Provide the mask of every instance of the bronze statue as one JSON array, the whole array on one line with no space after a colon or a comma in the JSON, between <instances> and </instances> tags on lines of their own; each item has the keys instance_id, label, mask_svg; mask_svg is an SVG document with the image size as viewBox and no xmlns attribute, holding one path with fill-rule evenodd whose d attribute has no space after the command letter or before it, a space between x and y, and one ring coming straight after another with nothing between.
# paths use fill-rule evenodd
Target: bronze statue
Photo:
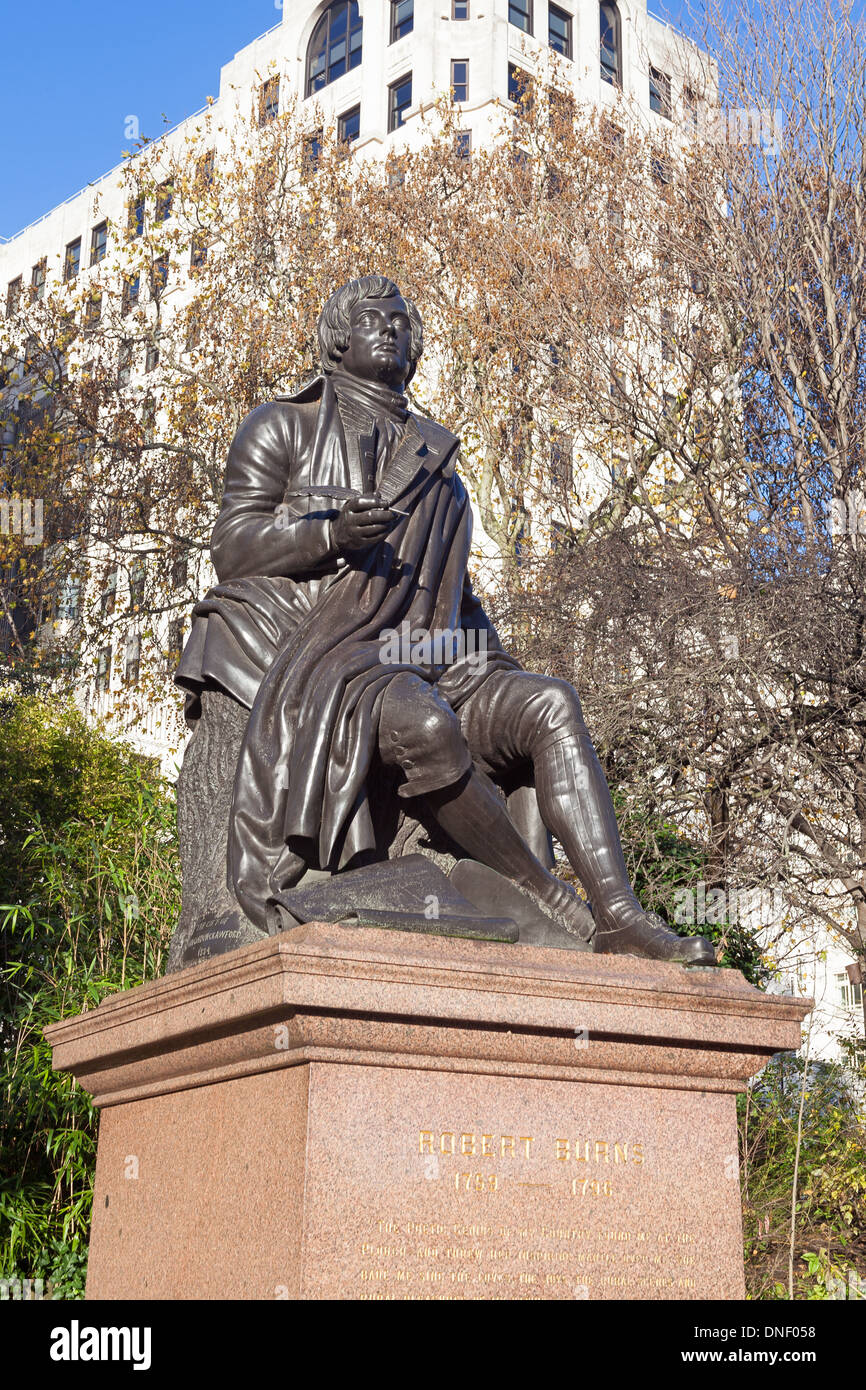
<instances>
[{"instance_id":1,"label":"bronze statue","mask_svg":"<svg viewBox=\"0 0 866 1390\"><path fill-rule=\"evenodd\" d=\"M714 947L704 938L681 938L641 907L629 883L608 787L586 730L577 693L565 682L526 672L503 648L467 578L472 520L468 496L456 470L459 440L445 429L410 412L405 394L423 348L419 313L385 276L364 276L330 296L318 327L324 375L298 393L258 407L243 421L229 451L222 508L213 532L212 554L219 582L195 608L193 628L177 673L194 729L178 784L185 902L169 963L172 969L314 917L576 948L629 953L693 965L715 965ZM553 873L551 834L557 838L586 892L591 909ZM397 634L452 634L444 647L394 643Z\"/></svg>"}]
</instances>

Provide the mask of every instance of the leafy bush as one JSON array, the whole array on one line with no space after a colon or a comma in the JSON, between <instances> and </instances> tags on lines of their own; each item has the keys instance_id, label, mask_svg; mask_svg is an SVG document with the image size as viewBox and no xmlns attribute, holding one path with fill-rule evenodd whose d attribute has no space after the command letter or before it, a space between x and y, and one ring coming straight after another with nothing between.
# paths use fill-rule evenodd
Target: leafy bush
<instances>
[{"instance_id":1,"label":"leafy bush","mask_svg":"<svg viewBox=\"0 0 866 1390\"><path fill-rule=\"evenodd\" d=\"M786 1054L773 1060L738 1103L747 1285L751 1298L788 1298L792 1195L801 1092L805 1081L795 1223L793 1282L795 1299L819 1299L833 1296L834 1280L848 1286L850 1273L866 1281L866 1125L862 1109L864 1073L836 1064L811 1064L804 1078L804 1059Z\"/></svg>"},{"instance_id":2,"label":"leafy bush","mask_svg":"<svg viewBox=\"0 0 866 1390\"><path fill-rule=\"evenodd\" d=\"M96 1007L107 994L161 975L171 927L179 910L179 868L173 791L151 763L87 722L75 707L21 698L2 713L0 756L0 1029L3 1104L0 1125L0 1277L41 1277L51 1282L55 1297L83 1297L98 1119L88 1097L68 1075L55 1075L43 1030L47 1025Z\"/></svg>"}]
</instances>

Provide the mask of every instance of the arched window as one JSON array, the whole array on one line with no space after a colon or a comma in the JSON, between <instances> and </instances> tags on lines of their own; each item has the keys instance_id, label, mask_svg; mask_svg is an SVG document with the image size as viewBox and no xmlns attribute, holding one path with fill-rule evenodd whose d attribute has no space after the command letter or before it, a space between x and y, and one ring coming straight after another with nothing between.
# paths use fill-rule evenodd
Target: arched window
<instances>
[{"instance_id":1,"label":"arched window","mask_svg":"<svg viewBox=\"0 0 866 1390\"><path fill-rule=\"evenodd\" d=\"M315 27L308 47L306 77L306 96L311 95L360 64L362 56L362 21L356 0L336 0L324 12Z\"/></svg>"},{"instance_id":2,"label":"arched window","mask_svg":"<svg viewBox=\"0 0 866 1390\"><path fill-rule=\"evenodd\" d=\"M622 87L622 64L621 27L618 7L614 0L602 0L600 7L600 72L602 80L606 81L615 86Z\"/></svg>"}]
</instances>

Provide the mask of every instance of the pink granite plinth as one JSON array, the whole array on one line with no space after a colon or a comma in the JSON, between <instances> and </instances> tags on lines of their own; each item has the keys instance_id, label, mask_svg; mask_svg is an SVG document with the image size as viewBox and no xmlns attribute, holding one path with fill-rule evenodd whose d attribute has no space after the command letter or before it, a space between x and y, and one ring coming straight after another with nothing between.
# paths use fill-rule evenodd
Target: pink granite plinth
<instances>
[{"instance_id":1,"label":"pink granite plinth","mask_svg":"<svg viewBox=\"0 0 866 1390\"><path fill-rule=\"evenodd\" d=\"M312 924L111 998L98 1009L47 1029L56 1069L71 1072L101 1108L88 1298L590 1299L737 1298L744 1295L735 1096L776 1051L796 1048L809 1001L763 995L732 970L699 970L641 960Z\"/></svg>"}]
</instances>

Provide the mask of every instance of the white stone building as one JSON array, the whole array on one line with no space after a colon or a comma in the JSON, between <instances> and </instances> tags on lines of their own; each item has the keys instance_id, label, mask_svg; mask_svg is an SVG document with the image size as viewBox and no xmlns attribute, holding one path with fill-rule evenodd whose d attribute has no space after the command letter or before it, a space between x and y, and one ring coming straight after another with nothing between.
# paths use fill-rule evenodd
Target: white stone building
<instances>
[{"instance_id":1,"label":"white stone building","mask_svg":"<svg viewBox=\"0 0 866 1390\"><path fill-rule=\"evenodd\" d=\"M624 96L648 120L670 125L683 100L682 82L676 77L678 35L647 13L645 0L563 0L557 5L544 0L323 0L285 0L281 22L238 52L220 71L219 93L209 104L164 134L159 142L168 151L181 148L194 131L209 129L208 141L219 157L220 145L257 104L261 120L277 114L292 94L309 107L310 134L331 121L359 155L375 158L422 137L420 116L423 108L450 89L462 115L460 139L468 149L492 138L526 74L541 76L555 64L560 82L570 80L579 100L611 105ZM128 215L122 163L7 240L0 240L0 309L13 318L24 293L43 294L52 283L73 281L83 287L96 268L103 278L119 255L107 228L126 225ZM171 704L151 706L128 734L149 756L159 756L169 772L178 764L180 726ZM130 632L122 659L82 680L81 699L91 712L111 717L119 684L138 659L137 634ZM82 595L69 591L60 607L74 615ZM144 386L150 363L142 360L130 370ZM117 575L119 601L125 576Z\"/></svg>"}]
</instances>

